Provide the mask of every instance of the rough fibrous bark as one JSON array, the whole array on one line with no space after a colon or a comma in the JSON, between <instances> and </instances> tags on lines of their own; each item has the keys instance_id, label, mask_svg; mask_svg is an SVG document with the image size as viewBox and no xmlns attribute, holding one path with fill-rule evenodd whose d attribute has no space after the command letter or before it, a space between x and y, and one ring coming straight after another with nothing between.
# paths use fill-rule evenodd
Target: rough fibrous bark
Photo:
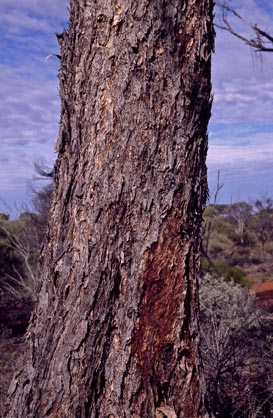
<instances>
[{"instance_id":1,"label":"rough fibrous bark","mask_svg":"<svg viewBox=\"0 0 273 418\"><path fill-rule=\"evenodd\" d=\"M207 150L207 125L210 114L210 59L213 43L212 0L119 0L114 2L102 0L71 0L69 31L58 36L61 52L60 91L62 102L61 120L57 147L58 155L54 175L54 193L48 233L41 257L41 273L37 286L38 300L28 332L28 345L24 368L14 377L10 390L9 417L128 417L195 417L200 415L200 383L198 374L196 277L199 263L200 224L207 191L205 158Z\"/></svg>"}]
</instances>

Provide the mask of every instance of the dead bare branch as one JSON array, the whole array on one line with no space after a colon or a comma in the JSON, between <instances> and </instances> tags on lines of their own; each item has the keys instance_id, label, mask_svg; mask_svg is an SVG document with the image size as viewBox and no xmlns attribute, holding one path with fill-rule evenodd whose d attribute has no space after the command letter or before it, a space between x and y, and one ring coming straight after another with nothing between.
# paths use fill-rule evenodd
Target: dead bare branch
<instances>
[{"instance_id":1,"label":"dead bare branch","mask_svg":"<svg viewBox=\"0 0 273 418\"><path fill-rule=\"evenodd\" d=\"M221 12L221 16L220 20L221 24L215 23L215 26L219 28L227 31L243 41L248 45L258 52L273 52L273 36L272 36L265 31L259 28L257 24L253 24L247 19L242 16L234 9L228 6L226 1L217 0L216 5L220 8ZM234 16L245 24L252 29L255 35L253 39L246 37L234 29L230 23L228 16L230 14ZM267 45L268 41L271 45Z\"/></svg>"}]
</instances>

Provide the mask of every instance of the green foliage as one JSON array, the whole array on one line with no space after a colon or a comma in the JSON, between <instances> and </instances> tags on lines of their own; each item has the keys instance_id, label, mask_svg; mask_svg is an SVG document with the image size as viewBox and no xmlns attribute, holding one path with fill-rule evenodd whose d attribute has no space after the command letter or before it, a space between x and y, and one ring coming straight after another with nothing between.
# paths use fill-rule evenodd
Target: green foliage
<instances>
[{"instance_id":1,"label":"green foliage","mask_svg":"<svg viewBox=\"0 0 273 418\"><path fill-rule=\"evenodd\" d=\"M0 213L0 222L3 221L8 221L9 219L9 215L8 215L4 213Z\"/></svg>"},{"instance_id":2,"label":"green foliage","mask_svg":"<svg viewBox=\"0 0 273 418\"><path fill-rule=\"evenodd\" d=\"M203 260L201 264L201 270L209 272L213 277L217 279L220 275L227 282L232 282L239 285L243 287L250 287L251 285L250 281L247 278L245 272L241 269L237 267L233 267L228 264L224 262L216 262L212 265L214 266L209 266L209 262L207 260Z\"/></svg>"},{"instance_id":3,"label":"green foliage","mask_svg":"<svg viewBox=\"0 0 273 418\"><path fill-rule=\"evenodd\" d=\"M210 256L215 259L222 260L220 259L225 259L226 255L230 253L232 250L234 246L234 244L230 238L225 234L222 232L215 234L212 235L209 244L208 248Z\"/></svg>"},{"instance_id":4,"label":"green foliage","mask_svg":"<svg viewBox=\"0 0 273 418\"><path fill-rule=\"evenodd\" d=\"M204 213L204 217L209 217L211 214L212 213L217 216L226 215L227 211L228 211L229 205L225 204L218 204L212 205L214 204L210 204L206 206Z\"/></svg>"},{"instance_id":5,"label":"green foliage","mask_svg":"<svg viewBox=\"0 0 273 418\"><path fill-rule=\"evenodd\" d=\"M203 273L208 272L214 275L222 276L227 280L232 280L243 285L249 285L244 274L243 270L251 268L254 265L262 265L266 262L271 263L273 252L273 199L269 198L263 198L251 204L244 202L239 202L229 205L208 205L204 212L204 220L203 224L204 234L202 245L202 258L201 269Z\"/></svg>"}]
</instances>

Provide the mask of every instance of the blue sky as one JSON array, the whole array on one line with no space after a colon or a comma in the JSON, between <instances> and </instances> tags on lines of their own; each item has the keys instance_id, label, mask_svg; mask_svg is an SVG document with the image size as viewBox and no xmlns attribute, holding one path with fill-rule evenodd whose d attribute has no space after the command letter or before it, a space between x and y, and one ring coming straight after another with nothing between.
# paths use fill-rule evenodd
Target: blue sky
<instances>
[{"instance_id":1,"label":"blue sky","mask_svg":"<svg viewBox=\"0 0 273 418\"><path fill-rule=\"evenodd\" d=\"M30 200L27 184L34 174L33 166L36 161L51 167L55 158L54 149L59 125L60 105L57 76L59 64L58 58L53 57L45 63L45 57L52 53L59 53L55 33L60 33L67 24L69 0L12 0L1 0L0 5L0 142L0 199L12 206L15 202L19 205ZM213 194L218 169L225 185L221 191L219 202L227 202L242 199L254 198L265 192L272 196L273 161L273 53L259 54L252 52L248 46L225 31L218 30L216 40L216 52L213 57L213 83L214 101L209 129L209 152L207 161L210 187ZM232 0L231 4L244 16L269 32L273 33L273 5L271 0ZM239 28L244 35L249 33L247 26Z\"/></svg>"},{"instance_id":2,"label":"blue sky","mask_svg":"<svg viewBox=\"0 0 273 418\"><path fill-rule=\"evenodd\" d=\"M208 168L208 175L211 192L215 189L217 173L219 169L224 186L220 194L220 201L227 202L243 199L254 199L262 194L273 195L272 183L273 179L273 53L255 53L240 40L223 30L217 30L216 43L216 48L212 64L212 77L214 97L212 116L209 127L209 150L207 162ZM269 33L273 34L273 0L233 0L228 2L243 16ZM234 26L241 34L254 37L246 25L239 24L234 21Z\"/></svg>"}]
</instances>

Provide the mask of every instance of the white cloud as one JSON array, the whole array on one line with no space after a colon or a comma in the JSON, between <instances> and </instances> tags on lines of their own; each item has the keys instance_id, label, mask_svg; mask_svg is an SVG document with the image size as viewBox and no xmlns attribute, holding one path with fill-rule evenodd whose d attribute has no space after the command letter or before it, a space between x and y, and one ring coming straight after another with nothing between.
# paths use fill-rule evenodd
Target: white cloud
<instances>
[{"instance_id":1,"label":"white cloud","mask_svg":"<svg viewBox=\"0 0 273 418\"><path fill-rule=\"evenodd\" d=\"M209 150L208 155L207 163L217 165L219 168L222 165L234 164L235 163L263 161L269 162L273 163L273 143L269 144L266 144L266 147L252 144L252 145L243 146L237 145L212 145Z\"/></svg>"},{"instance_id":2,"label":"white cloud","mask_svg":"<svg viewBox=\"0 0 273 418\"><path fill-rule=\"evenodd\" d=\"M2 28L8 29L9 32L19 33L23 30L36 30L47 32L54 32L54 26L50 24L50 22L45 19L40 18L32 17L28 15L22 11L16 10L11 10L5 13L0 13L0 21Z\"/></svg>"},{"instance_id":3,"label":"white cloud","mask_svg":"<svg viewBox=\"0 0 273 418\"><path fill-rule=\"evenodd\" d=\"M33 172L33 166L36 161L43 159L46 164L50 166L53 164L54 156L53 150L57 135L60 107L58 96L58 83L57 78L53 80L47 78L46 73L43 75L37 71L37 67L29 68L29 73L27 76L23 68L20 70L1 65L0 69L2 76L0 80L0 89L2 93L0 97L0 132L1 144L0 167L0 197L6 194L7 191L19 189L26 187L26 179L32 178Z\"/></svg>"},{"instance_id":4,"label":"white cloud","mask_svg":"<svg viewBox=\"0 0 273 418\"><path fill-rule=\"evenodd\" d=\"M48 32L54 32L57 26L60 26L60 22L66 22L68 19L68 12L67 8L68 4L68 0L63 0L59 2L52 0L26 0L22 1L18 0L2 0L0 6L0 22L2 27L6 32L17 33L28 30L34 30Z\"/></svg>"}]
</instances>

